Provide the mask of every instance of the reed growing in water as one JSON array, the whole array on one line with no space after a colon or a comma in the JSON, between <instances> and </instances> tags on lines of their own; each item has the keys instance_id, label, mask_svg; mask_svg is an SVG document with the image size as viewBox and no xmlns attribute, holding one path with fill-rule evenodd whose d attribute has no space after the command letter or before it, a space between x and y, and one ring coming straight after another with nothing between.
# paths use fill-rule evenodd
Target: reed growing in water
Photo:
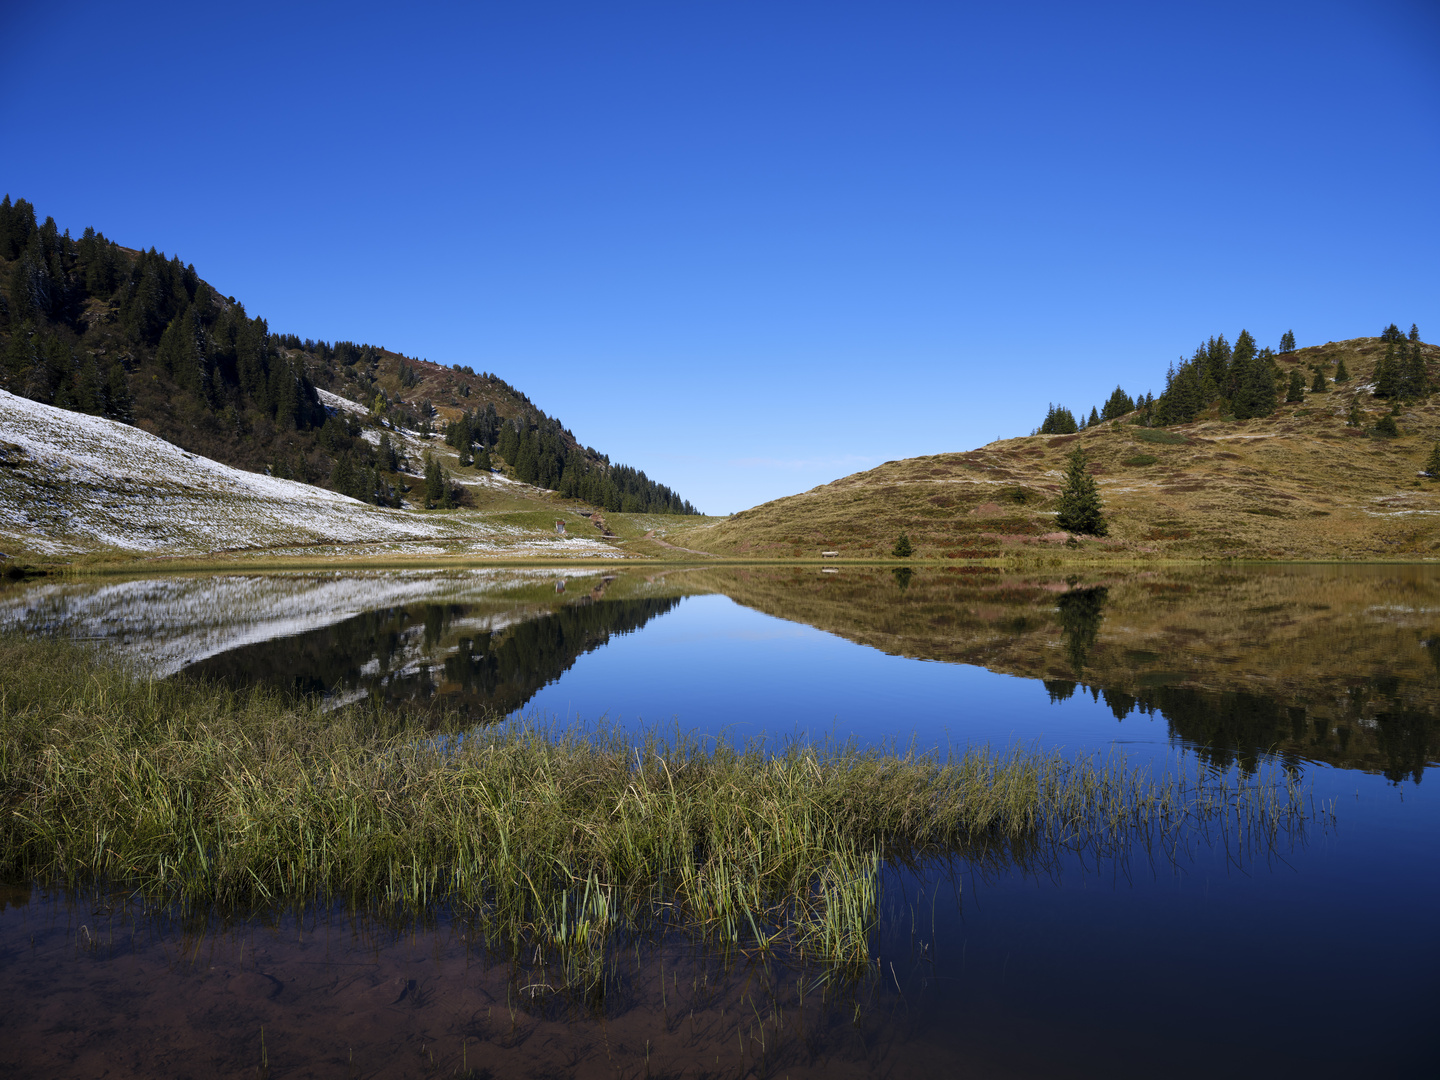
<instances>
[{"instance_id":1,"label":"reed growing in water","mask_svg":"<svg viewBox=\"0 0 1440 1080\"><path fill-rule=\"evenodd\" d=\"M876 916L881 865L955 856L1043 857L1045 851L1081 849L1101 854L1182 842L1197 830L1273 838L1305 819L1295 781L1150 776L1123 766L1022 751L1001 754L973 749L947 756L790 744L774 748L677 735L580 734L513 724L449 734L415 717L354 707L325 712L317 702L180 680L157 681L132 673L84 645L0 637L0 875L54 883L130 887L160 900L243 909L333 899L405 912L439 902L466 908L497 940L532 943L562 956L579 984L592 979L617 932L679 927L708 940L761 949L782 946L841 964L864 964Z\"/></svg>"}]
</instances>

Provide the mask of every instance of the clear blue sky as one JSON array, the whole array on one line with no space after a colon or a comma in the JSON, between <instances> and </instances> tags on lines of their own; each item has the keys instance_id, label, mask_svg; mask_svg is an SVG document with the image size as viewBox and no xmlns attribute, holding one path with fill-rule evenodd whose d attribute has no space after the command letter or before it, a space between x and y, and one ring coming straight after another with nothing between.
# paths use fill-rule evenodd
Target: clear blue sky
<instances>
[{"instance_id":1,"label":"clear blue sky","mask_svg":"<svg viewBox=\"0 0 1440 1080\"><path fill-rule=\"evenodd\" d=\"M1292 327L1301 345L1376 333L1392 319L1440 341L1440 11L1436 2L1056 3L525 3L498 4L5 4L0 185L77 234L91 224L123 244L175 253L280 331L364 341L499 373L589 443L673 486L707 512L730 512L895 458L971 447L1033 429L1052 400L1086 412L1115 386L1160 390L1166 365L1208 335L1249 329L1266 345Z\"/></svg>"}]
</instances>

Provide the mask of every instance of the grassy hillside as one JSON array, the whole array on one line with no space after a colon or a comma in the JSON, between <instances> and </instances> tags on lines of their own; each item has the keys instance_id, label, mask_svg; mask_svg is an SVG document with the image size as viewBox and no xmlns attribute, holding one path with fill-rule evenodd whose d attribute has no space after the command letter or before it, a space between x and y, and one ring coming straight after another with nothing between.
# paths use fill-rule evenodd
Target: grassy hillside
<instances>
[{"instance_id":1,"label":"grassy hillside","mask_svg":"<svg viewBox=\"0 0 1440 1080\"><path fill-rule=\"evenodd\" d=\"M822 550L837 550L846 558L887 557L900 532L908 533L919 559L1022 558L1067 551L1068 534L1058 532L1053 521L1066 457L1077 445L1086 448L1111 526L1105 539L1078 538L1080 553L1105 558L1325 558L1434 557L1440 549L1440 485L1418 475L1440 435L1440 409L1431 398L1398 405L1399 438L1382 437L1374 428L1393 406L1372 396L1374 369L1386 350L1379 338L1359 338L1291 352L1275 359L1282 379L1299 370L1309 387L1317 364L1331 375L1323 392L1306 391L1300 403L1281 404L1268 419L1224 419L1214 405L1193 422L1168 428L1142 428L1134 414L1069 435L1024 437L998 441L972 451L897 461L679 533L675 543L731 557L817 557ZM1434 379L1440 348L1422 343L1421 351ZM1342 358L1352 378L1338 385L1332 376Z\"/></svg>"}]
</instances>

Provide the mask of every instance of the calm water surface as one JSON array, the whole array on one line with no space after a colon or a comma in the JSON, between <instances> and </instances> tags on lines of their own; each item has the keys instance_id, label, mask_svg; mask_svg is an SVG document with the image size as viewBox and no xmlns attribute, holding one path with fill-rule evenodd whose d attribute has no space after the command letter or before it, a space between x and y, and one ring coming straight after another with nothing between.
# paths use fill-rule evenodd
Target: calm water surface
<instances>
[{"instance_id":1,"label":"calm water surface","mask_svg":"<svg viewBox=\"0 0 1440 1080\"><path fill-rule=\"evenodd\" d=\"M0 594L0 624L98 639L160 675L266 683L347 703L368 698L479 723L541 720L689 728L733 738L803 738L938 748L1021 743L1164 769L1296 770L1326 814L1274 849L1229 850L1197 844L1173 857L1139 850L1122 862L1089 866L1070 856L1038 866L951 865L886 872L883 917L872 943L873 973L857 981L826 980L824 970L698 952L684 941L639 942L621 952L613 987L599 1003L549 993L537 968L490 953L464 923L439 912L430 926L393 927L341 910L294 911L255 921L180 923L124 899L58 897L19 882L0 895L0 960L8 977L0 1019L0 1065L20 1075L254 1075L263 1062L272 1076L860 1076L1365 1075L1434 1068L1426 1034L1440 993L1440 846L1433 766L1440 757L1440 573L1424 568L1265 568L1069 578L938 571L696 570L653 574L576 571L235 575L36 585Z\"/></svg>"}]
</instances>

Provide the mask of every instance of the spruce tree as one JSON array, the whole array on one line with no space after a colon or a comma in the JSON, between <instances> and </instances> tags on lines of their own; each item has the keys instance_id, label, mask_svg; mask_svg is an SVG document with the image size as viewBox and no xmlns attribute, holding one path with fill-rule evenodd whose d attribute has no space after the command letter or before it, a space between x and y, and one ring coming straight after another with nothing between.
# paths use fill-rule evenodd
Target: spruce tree
<instances>
[{"instance_id":1,"label":"spruce tree","mask_svg":"<svg viewBox=\"0 0 1440 1080\"><path fill-rule=\"evenodd\" d=\"M1394 419L1393 415L1387 414L1376 423L1374 433L1379 436L1391 438L1398 437L1399 431Z\"/></svg>"},{"instance_id":2,"label":"spruce tree","mask_svg":"<svg viewBox=\"0 0 1440 1080\"><path fill-rule=\"evenodd\" d=\"M1100 417L1096 408L1092 406L1092 409L1089 417L1087 421L1087 427L1092 427L1100 422Z\"/></svg>"},{"instance_id":3,"label":"spruce tree","mask_svg":"<svg viewBox=\"0 0 1440 1080\"><path fill-rule=\"evenodd\" d=\"M1422 398L1430 391L1428 371L1418 342L1412 342L1406 350L1406 357L1401 369L1400 386L1401 396L1408 398Z\"/></svg>"},{"instance_id":4,"label":"spruce tree","mask_svg":"<svg viewBox=\"0 0 1440 1080\"><path fill-rule=\"evenodd\" d=\"M445 487L444 478L439 464L427 450L424 456L424 501L426 509L431 509L442 504L445 496Z\"/></svg>"},{"instance_id":5,"label":"spruce tree","mask_svg":"<svg viewBox=\"0 0 1440 1080\"><path fill-rule=\"evenodd\" d=\"M1311 393L1323 393L1328 390L1327 379L1322 369L1317 367L1315 371L1311 389Z\"/></svg>"},{"instance_id":6,"label":"spruce tree","mask_svg":"<svg viewBox=\"0 0 1440 1080\"><path fill-rule=\"evenodd\" d=\"M1270 416L1276 408L1277 398L1273 369L1266 358L1254 358L1245 365L1244 380L1233 400L1233 411L1236 419L1262 418Z\"/></svg>"},{"instance_id":7,"label":"spruce tree","mask_svg":"<svg viewBox=\"0 0 1440 1080\"><path fill-rule=\"evenodd\" d=\"M1401 388L1401 373L1399 369L1393 341L1390 341L1383 356L1376 366L1374 374L1374 394L1378 397L1392 398L1398 394Z\"/></svg>"},{"instance_id":8,"label":"spruce tree","mask_svg":"<svg viewBox=\"0 0 1440 1080\"><path fill-rule=\"evenodd\" d=\"M1420 337L1417 324L1412 323L1408 337L1411 342L1417 343L1420 341Z\"/></svg>"},{"instance_id":9,"label":"spruce tree","mask_svg":"<svg viewBox=\"0 0 1440 1080\"><path fill-rule=\"evenodd\" d=\"M1298 370L1292 370L1289 377L1286 399L1286 403L1297 403L1304 400L1305 386L1303 378ZM1321 378L1317 372L1317 379Z\"/></svg>"},{"instance_id":10,"label":"spruce tree","mask_svg":"<svg viewBox=\"0 0 1440 1080\"><path fill-rule=\"evenodd\" d=\"M1107 535L1108 531L1096 483L1087 468L1087 457L1083 448L1078 446L1068 457L1064 488L1061 492L1056 522L1059 528L1070 532L1098 536Z\"/></svg>"},{"instance_id":11,"label":"spruce tree","mask_svg":"<svg viewBox=\"0 0 1440 1080\"><path fill-rule=\"evenodd\" d=\"M1432 479L1440 479L1440 442L1437 442L1434 446L1422 473Z\"/></svg>"},{"instance_id":12,"label":"spruce tree","mask_svg":"<svg viewBox=\"0 0 1440 1080\"><path fill-rule=\"evenodd\" d=\"M913 552L913 548L907 534L902 532L899 537L892 550L892 554L896 557L901 558L907 558L911 556Z\"/></svg>"},{"instance_id":13,"label":"spruce tree","mask_svg":"<svg viewBox=\"0 0 1440 1080\"><path fill-rule=\"evenodd\" d=\"M1342 384L1349 381L1350 375L1346 366L1343 356L1338 360L1334 381L1338 384Z\"/></svg>"},{"instance_id":14,"label":"spruce tree","mask_svg":"<svg viewBox=\"0 0 1440 1080\"><path fill-rule=\"evenodd\" d=\"M494 470L489 451L482 443L479 453L475 455L474 462L474 466L476 470L488 473Z\"/></svg>"},{"instance_id":15,"label":"spruce tree","mask_svg":"<svg viewBox=\"0 0 1440 1080\"><path fill-rule=\"evenodd\" d=\"M1296 345L1293 331L1287 330L1282 336L1280 343L1280 352L1283 354L1295 351Z\"/></svg>"}]
</instances>

